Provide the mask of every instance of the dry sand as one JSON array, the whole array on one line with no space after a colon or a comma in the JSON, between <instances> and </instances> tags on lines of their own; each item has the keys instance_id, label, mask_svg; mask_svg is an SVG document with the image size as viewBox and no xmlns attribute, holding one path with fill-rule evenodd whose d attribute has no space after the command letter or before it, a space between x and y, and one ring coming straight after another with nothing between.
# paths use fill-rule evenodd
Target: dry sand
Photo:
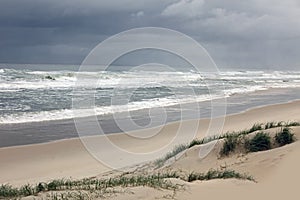
<instances>
[{"instance_id":1,"label":"dry sand","mask_svg":"<svg viewBox=\"0 0 300 200\"><path fill-rule=\"evenodd\" d=\"M300 168L300 143L298 141L290 145L269 151L256 153L247 155L246 158L240 157L234 157L229 160L218 160L214 152L218 146L218 144L214 150L205 160L206 167L225 165L242 172L248 172L258 179L259 183L254 183L245 181L231 180L216 180L204 182L197 182L189 183L186 191L179 192L175 195L177 199L197 199L205 197L212 199L222 198L229 199L252 199L254 198L261 199L265 196L269 199L281 199L287 197L295 199L299 194L299 186L297 183L300 179L300 175L298 171ZM79 178L95 176L110 170L91 156L86 150L79 139L72 139L42 144L4 148L0 149L0 184L7 183L17 185L42 181L46 181L57 178ZM227 116L224 125L223 132L244 129L251 127L255 123L259 122L278 121L300 121L300 100L295 102L252 109L242 113ZM158 135L147 140L138 140L123 134L109 135L110 140L121 147L133 152L143 151L147 152L164 145L173 137L179 125L178 121L167 125L163 127ZM177 169L184 169L188 171L197 170L205 162L199 160L197 147L191 149L181 158L170 166L170 168ZM121 195L115 198L122 199L151 199L172 197L171 191L152 191L155 189L139 187L131 189L134 194L127 194ZM201 120L197 137L201 138L208 128L209 120ZM300 138L300 128L295 128L294 130L298 138ZM192 121L185 121L186 131L190 131L188 127ZM140 131L141 134L147 134L153 130L148 130ZM116 155L110 155L108 150L107 155L112 157Z\"/></svg>"}]
</instances>

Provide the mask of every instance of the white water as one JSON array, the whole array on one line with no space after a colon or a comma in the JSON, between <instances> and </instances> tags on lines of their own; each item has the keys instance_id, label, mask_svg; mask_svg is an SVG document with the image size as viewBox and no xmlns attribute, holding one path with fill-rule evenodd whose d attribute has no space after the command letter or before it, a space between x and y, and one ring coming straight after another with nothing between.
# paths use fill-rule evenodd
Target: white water
<instances>
[{"instance_id":1,"label":"white water","mask_svg":"<svg viewBox=\"0 0 300 200\"><path fill-rule=\"evenodd\" d=\"M142 71L130 72L84 72L62 71L37 71L5 69L0 69L0 124L15 123L34 122L51 120L70 119L74 117L84 117L93 114L100 115L104 115L149 108L155 108L199 101L204 101L224 97L228 97L234 94L246 94L252 92L274 88L287 88L300 87L300 72L292 71L288 72L278 71L271 72L257 71L238 71L222 72L219 74L203 74L192 72L146 72ZM71 106L75 89L75 94L84 96L87 93L95 90L95 107L91 109L84 108L73 110ZM111 103L118 95L128 97L135 97L127 103L115 104ZM189 90L196 90L195 95L190 94ZM79 81L77 76L81 77L85 81Z\"/></svg>"}]
</instances>

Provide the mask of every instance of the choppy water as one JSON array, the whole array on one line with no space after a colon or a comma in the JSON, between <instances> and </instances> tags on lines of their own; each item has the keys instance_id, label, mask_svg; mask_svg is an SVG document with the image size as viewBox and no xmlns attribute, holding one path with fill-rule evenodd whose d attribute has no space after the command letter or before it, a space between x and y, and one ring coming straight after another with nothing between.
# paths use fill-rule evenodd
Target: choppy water
<instances>
[{"instance_id":1,"label":"choppy water","mask_svg":"<svg viewBox=\"0 0 300 200\"><path fill-rule=\"evenodd\" d=\"M46 121L64 119L70 119L74 117L74 113L72 109L72 98L81 96L83 101L86 94L95 90L95 105L94 110L97 115L104 115L127 111L135 111L140 109L170 106L182 103L191 103L195 101L205 101L222 97L223 94L227 97L237 94L247 94L256 91L263 90L267 90L271 88L291 88L300 87L300 71L234 71L220 72L219 74L207 73L199 73L192 71L182 72L124 71L79 72L71 71L40 71L2 68L0 71L0 124ZM82 107L75 117L85 116L89 113L84 111L88 108ZM85 82L78 82L77 76L84 76ZM77 92L74 94L74 88Z\"/></svg>"}]
</instances>

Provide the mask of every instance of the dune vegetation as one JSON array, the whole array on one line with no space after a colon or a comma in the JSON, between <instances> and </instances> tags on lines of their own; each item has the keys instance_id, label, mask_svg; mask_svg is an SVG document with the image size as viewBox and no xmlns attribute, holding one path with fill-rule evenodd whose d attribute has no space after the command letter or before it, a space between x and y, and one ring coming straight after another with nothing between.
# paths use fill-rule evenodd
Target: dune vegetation
<instances>
[{"instance_id":1,"label":"dune vegetation","mask_svg":"<svg viewBox=\"0 0 300 200\"><path fill-rule=\"evenodd\" d=\"M220 153L222 156L226 156L231 152L235 150L238 144L245 143L245 149L250 150L247 152L251 152L270 149L271 147L267 146L261 150L261 148L255 149L260 144L255 143L261 141L261 139L267 139L267 134L263 132L264 131L269 129L281 127L282 131L278 135L276 140L278 144L282 144L280 146L290 143L294 141L294 136L290 131L289 127L300 126L300 122L269 122L264 124L260 123L256 123L249 129L244 130L236 132L228 132L224 134L218 136L218 135L207 138L200 139L195 139L187 144L182 144L177 146L170 152L163 157L155 161L155 164L159 167L163 166L165 162L169 159L190 148L197 145L202 145L216 140L220 140L224 139L225 141L223 148ZM259 138L254 138L254 140L246 140L246 136L258 131L262 131L261 132L258 136L255 136ZM240 141L241 138L245 139L245 141ZM284 134L285 136L281 135Z\"/></svg>"},{"instance_id":2,"label":"dune vegetation","mask_svg":"<svg viewBox=\"0 0 300 200\"><path fill-rule=\"evenodd\" d=\"M187 174L183 174L175 171L171 172L158 172L154 170L150 173L126 173L108 178L88 178L79 180L63 179L53 180L49 182L41 182L35 185L26 184L20 187L15 187L8 184L0 185L0 199L18 199L29 196L39 196L43 195L47 199L92 199L106 197L116 193L122 192L122 189L133 187L149 187L159 189L174 191L183 188L183 184L179 184L172 181L172 179L177 179L185 182L204 181L215 179L241 179L255 182L254 178L247 174L242 174L233 170L227 169L216 170L212 169L207 172L191 172ZM296 139L290 128L296 126L300 126L299 122L270 122L265 124L255 124L249 129L237 132L232 132L221 135L208 138L204 138L200 140L196 139L187 144L179 145L172 151L160 159L155 161L154 164L156 169L162 166L167 160L192 147L197 145L201 145L216 140L222 140L223 144L220 153L220 158L228 156L238 150L246 153L263 151L293 143ZM271 135L265 131L274 128L280 128L274 136Z\"/></svg>"},{"instance_id":3,"label":"dune vegetation","mask_svg":"<svg viewBox=\"0 0 300 200\"><path fill-rule=\"evenodd\" d=\"M139 186L157 188L155 189L176 190L184 186L172 182L168 179L175 178L187 182L192 182L198 180L205 181L215 179L232 179L232 178L252 181L256 181L250 176L245 174L241 174L232 170L210 170L205 173L195 173L193 172L185 176L180 175L175 172L167 173L159 173L151 175L140 175L136 176L132 175L130 176L122 175L118 177L103 179L92 178L88 179L76 180L65 179L53 180L47 183L39 183L35 185L29 185L29 184L19 187L14 187L10 185L0 185L0 198L6 198L10 199L13 198L17 199L22 197L31 196L37 196L42 193L47 193L47 199L84 199L99 198L112 195L110 194L121 192L117 188L139 187Z\"/></svg>"}]
</instances>

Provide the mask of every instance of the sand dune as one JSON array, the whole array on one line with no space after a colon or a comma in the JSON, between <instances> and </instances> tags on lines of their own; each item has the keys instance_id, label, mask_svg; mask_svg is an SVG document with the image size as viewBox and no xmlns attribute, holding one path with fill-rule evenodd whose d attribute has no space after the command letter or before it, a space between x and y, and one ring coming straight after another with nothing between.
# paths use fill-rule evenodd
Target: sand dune
<instances>
[{"instance_id":1,"label":"sand dune","mask_svg":"<svg viewBox=\"0 0 300 200\"><path fill-rule=\"evenodd\" d=\"M264 152L254 153L248 156L248 160L234 168L234 169L242 171L248 171L258 179L259 183L253 183L235 180L216 180L205 182L196 182L189 184L189 189L185 192L179 193L177 197L179 199L199 199L199 195L204 198L217 199L221 198L240 199L286 199L284 198L295 199L299 196L299 187L298 183L300 176L298 171L300 166L300 161L299 157L300 153L300 142L299 142L283 147ZM295 131L298 139L300 135L300 130L298 127Z\"/></svg>"},{"instance_id":2,"label":"sand dune","mask_svg":"<svg viewBox=\"0 0 300 200\"><path fill-rule=\"evenodd\" d=\"M198 155L199 150L197 146L190 149L180 158L168 167L174 170L197 171L205 171L211 168L216 168L223 166L242 172L247 172L257 179L258 183L236 180L217 180L202 182L198 181L191 183L185 183L187 187L185 191L179 191L175 194L177 199L197 199L204 197L214 199L227 197L233 199L251 199L256 198L260 199L264 196L275 199L281 199L285 197L296 197L299 191L297 183L300 177L298 170L300 166L300 161L298 157L300 152L300 142L298 141L290 145L268 151L261 152L242 155L237 154L225 159L218 159L218 153L221 144L217 144L214 149L204 160L200 160ZM7 183L15 185L45 181L57 178L79 178L95 176L111 170L93 158L86 150L78 139L72 139L42 144L4 148L0 149L0 184ZM248 128L257 122L280 121L300 121L300 101L290 103L259 108L254 109L238 114L227 116L224 127L223 132L243 129ZM123 147L132 151L137 151L141 150L149 151L162 145L173 137L174 131L178 127L178 123L173 123L163 127L160 134L149 141L140 141L139 145L135 145L137 141L125 135L119 134L109 136L111 140ZM138 187L136 188L131 188L130 192L115 196L114 199L152 199L172 197L174 195L172 191L158 191L151 188ZM209 120L201 120L197 137L201 138L205 132L208 126ZM300 128L293 128L297 138L300 138ZM152 130L144 130L142 134L146 132ZM188 120L186 124L191 123ZM105 153L109 154L109 150Z\"/></svg>"},{"instance_id":3,"label":"sand dune","mask_svg":"<svg viewBox=\"0 0 300 200\"><path fill-rule=\"evenodd\" d=\"M216 145L214 149L206 159L200 160L198 156L199 146L196 146L188 150L177 160L173 162L170 166L163 168L164 170L196 172L203 172L213 168L217 168L226 163L228 168L241 172L247 172L255 177L256 183L249 181L232 179L203 181L197 181L189 183L179 180L171 180L172 182L179 183L184 185L184 189L180 189L176 192L167 190L158 190L146 187L140 187L132 188L110 198L113 199L123 200L128 199L145 199L149 200L160 199L185 199L196 200L201 198L218 199L276 199L285 199L283 198L295 199L299 194L297 183L300 177L298 172L300 165L299 155L300 153L300 141L296 141L295 143L278 148L266 151L246 154L242 157L236 154L223 158L218 158L220 148L222 144ZM293 127L293 131L296 137L300 138L300 127Z\"/></svg>"},{"instance_id":4,"label":"sand dune","mask_svg":"<svg viewBox=\"0 0 300 200\"><path fill-rule=\"evenodd\" d=\"M266 151L246 154L242 158L238 153L225 158L218 158L220 148L221 144L217 145L207 158L200 160L198 155L199 149L199 145L188 150L177 160L163 170L195 172L204 172L213 168L218 168L226 163L227 168L240 172L246 172L254 176L257 182L256 183L249 181L232 179L203 181L197 181L190 183L177 180L175 183L184 184L184 189L176 191L161 190L145 187L130 188L130 192L126 192L111 198L120 200L127 199L147 199L151 200L158 199L185 199L196 200L201 198L218 199L276 199L274 200L287 198L294 199L299 196L298 183L300 176L298 172L300 165L300 141L296 141L295 143L278 148ZM296 137L300 139L300 127L293 127L293 131Z\"/></svg>"}]
</instances>

